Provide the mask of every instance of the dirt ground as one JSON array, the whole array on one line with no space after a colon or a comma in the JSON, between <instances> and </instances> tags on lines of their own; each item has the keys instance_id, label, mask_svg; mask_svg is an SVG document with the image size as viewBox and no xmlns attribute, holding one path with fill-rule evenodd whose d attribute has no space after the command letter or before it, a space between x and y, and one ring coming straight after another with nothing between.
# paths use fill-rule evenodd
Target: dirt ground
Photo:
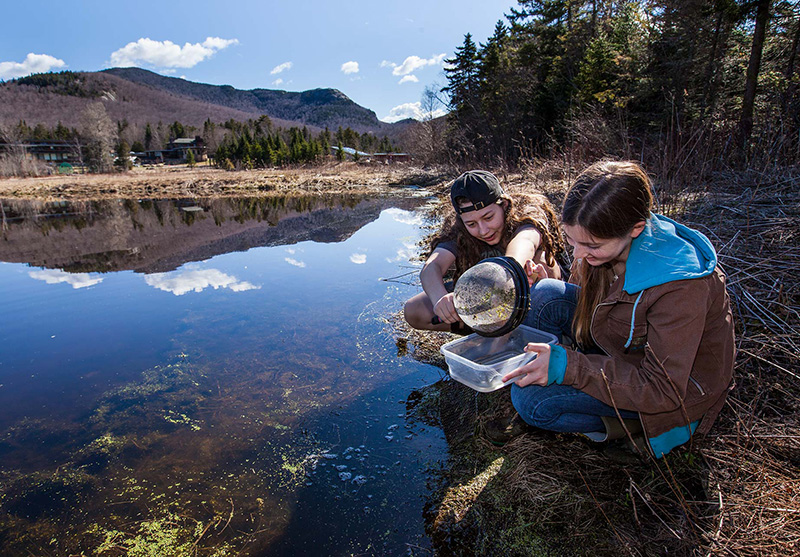
<instances>
[{"instance_id":1,"label":"dirt ground","mask_svg":"<svg viewBox=\"0 0 800 557\"><path fill-rule=\"evenodd\" d=\"M448 178L443 173L407 165L377 166L346 162L321 166L263 170L227 171L207 166L191 168L184 166L138 167L128 172L109 174L82 174L0 179L0 197L21 199L56 200L85 200L131 198L219 197L325 193L378 193L392 195L398 185L436 186Z\"/></svg>"}]
</instances>

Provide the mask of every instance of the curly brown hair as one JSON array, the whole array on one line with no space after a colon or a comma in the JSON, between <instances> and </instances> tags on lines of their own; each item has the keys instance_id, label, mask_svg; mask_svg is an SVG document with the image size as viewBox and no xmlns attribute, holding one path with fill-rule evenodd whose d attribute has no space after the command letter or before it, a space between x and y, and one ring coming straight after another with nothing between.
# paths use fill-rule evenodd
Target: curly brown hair
<instances>
[{"instance_id":1,"label":"curly brown hair","mask_svg":"<svg viewBox=\"0 0 800 557\"><path fill-rule=\"evenodd\" d=\"M496 248L503 252L519 227L526 224L534 226L541 234L546 263L551 266L559 265L564 269L568 268L564 244L555 210L547 198L540 194L515 193L510 195L504 193L499 199L506 201L503 235ZM428 255L442 242L455 241L457 248L456 267L454 276L455 280L468 269L479 262L491 247L468 232L462 220L448 203L448 210L439 231L431 239Z\"/></svg>"}]
</instances>

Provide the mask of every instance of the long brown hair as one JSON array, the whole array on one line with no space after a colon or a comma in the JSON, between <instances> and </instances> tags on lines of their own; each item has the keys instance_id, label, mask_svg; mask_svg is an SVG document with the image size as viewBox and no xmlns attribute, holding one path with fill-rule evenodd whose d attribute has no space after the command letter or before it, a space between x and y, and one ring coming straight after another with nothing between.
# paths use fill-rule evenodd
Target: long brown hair
<instances>
[{"instance_id":1,"label":"long brown hair","mask_svg":"<svg viewBox=\"0 0 800 557\"><path fill-rule=\"evenodd\" d=\"M562 212L562 223L572 226L579 225L597 239L621 238L630 232L636 224L649 218L652 206L652 191L650 178L637 162L600 161L590 166L579 175L566 194ZM593 344L590 329L592 316L595 308L607 296L610 285L610 264L595 267L583 261L577 261L573 270L577 273L581 288L573 321L573 331L577 342L584 348Z\"/></svg>"},{"instance_id":2,"label":"long brown hair","mask_svg":"<svg viewBox=\"0 0 800 557\"><path fill-rule=\"evenodd\" d=\"M496 248L504 252L515 231L524 224L531 224L540 232L546 263L551 266L564 263L566 254L556 214L552 206L545 196L538 194L529 194L515 193L511 195L503 194L499 199L505 201L503 234ZM459 215L447 204L449 208L439 232L431 239L429 254L439 244L446 241L455 241L457 249L455 280L466 270L480 261L490 246L470 234Z\"/></svg>"}]
</instances>

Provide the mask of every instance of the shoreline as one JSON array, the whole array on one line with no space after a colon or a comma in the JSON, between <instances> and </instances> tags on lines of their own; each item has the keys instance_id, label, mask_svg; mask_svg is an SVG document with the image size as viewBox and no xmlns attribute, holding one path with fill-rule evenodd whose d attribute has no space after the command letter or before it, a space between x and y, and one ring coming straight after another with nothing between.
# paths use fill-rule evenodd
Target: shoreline
<instances>
[{"instance_id":1,"label":"shoreline","mask_svg":"<svg viewBox=\"0 0 800 557\"><path fill-rule=\"evenodd\" d=\"M339 193L397 195L398 186L421 186L436 189L447 182L449 173L406 165L370 166L347 162L320 166L231 171L205 166L190 168L185 166L167 167L137 167L130 171L111 174L80 174L0 179L0 198L48 201L82 201L127 198L141 198L158 199L182 197L223 197L334 194Z\"/></svg>"}]
</instances>

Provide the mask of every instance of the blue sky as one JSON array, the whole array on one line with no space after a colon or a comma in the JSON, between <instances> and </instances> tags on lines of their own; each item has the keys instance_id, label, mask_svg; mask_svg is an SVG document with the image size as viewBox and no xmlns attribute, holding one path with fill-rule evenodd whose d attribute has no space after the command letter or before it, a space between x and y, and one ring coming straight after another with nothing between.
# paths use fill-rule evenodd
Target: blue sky
<instances>
[{"instance_id":1,"label":"blue sky","mask_svg":"<svg viewBox=\"0 0 800 557\"><path fill-rule=\"evenodd\" d=\"M230 85L240 89L264 88L297 91L329 87L339 89L358 104L375 111L378 117L387 121L413 115L426 85L444 85L443 60L451 57L468 31L478 43L486 42L497 22L517 3L513 0L483 0L323 1L249 1L245 0L132 2L24 0L4 3L0 40L0 78L5 80L40 71L94 71L120 65L135 66L197 82Z\"/></svg>"}]
</instances>

